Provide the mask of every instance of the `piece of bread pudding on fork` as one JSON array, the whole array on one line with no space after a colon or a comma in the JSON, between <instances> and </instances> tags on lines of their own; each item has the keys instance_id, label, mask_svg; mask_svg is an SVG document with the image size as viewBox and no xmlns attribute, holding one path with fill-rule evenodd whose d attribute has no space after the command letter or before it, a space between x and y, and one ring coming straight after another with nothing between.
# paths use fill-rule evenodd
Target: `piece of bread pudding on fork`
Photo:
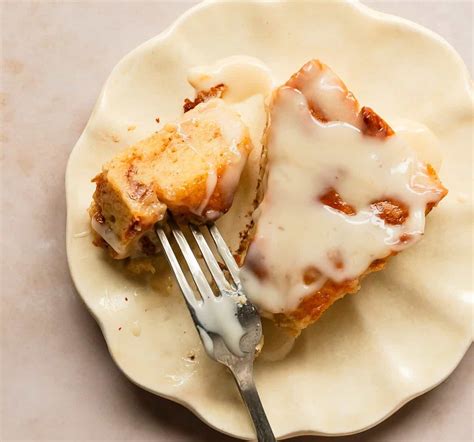
<instances>
[{"instance_id":1,"label":"piece of bread pudding on fork","mask_svg":"<svg viewBox=\"0 0 474 442\"><path fill-rule=\"evenodd\" d=\"M121 259L139 254L151 255L156 252L156 243L153 226L164 218L167 210L171 211L175 216L201 222L218 218L230 208L241 174L252 145L247 128L241 120L239 114L226 105L221 99L211 97L206 101L200 102L183 114L176 124L168 124L152 136L123 151L102 167L102 172L93 179L96 185L90 212L92 228L96 235L95 244L106 248L113 258Z\"/></svg>"}]
</instances>

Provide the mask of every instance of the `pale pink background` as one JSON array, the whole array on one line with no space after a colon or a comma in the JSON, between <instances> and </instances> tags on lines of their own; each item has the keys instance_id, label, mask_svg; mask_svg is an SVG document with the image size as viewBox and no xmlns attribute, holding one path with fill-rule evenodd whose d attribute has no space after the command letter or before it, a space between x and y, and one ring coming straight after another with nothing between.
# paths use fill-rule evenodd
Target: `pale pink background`
<instances>
[{"instance_id":1,"label":"pale pink background","mask_svg":"<svg viewBox=\"0 0 474 442\"><path fill-rule=\"evenodd\" d=\"M1 124L1 269L1 434L1 440L144 440L167 441L224 441L232 440L208 428L183 407L145 392L130 383L119 371L110 358L100 331L77 295L70 279L66 262L64 233L65 219L64 172L68 155L82 131L103 83L118 60L137 45L159 33L192 4L184 2L66 2L17 2L0 3L2 42L0 100ZM384 423L360 435L334 439L340 441L472 441L474 353L471 349L453 375L435 390L411 402ZM415 20L437 31L453 44L472 68L472 28L473 6L471 2L425 2L369 2L377 8ZM298 441L318 440L307 437Z\"/></svg>"}]
</instances>

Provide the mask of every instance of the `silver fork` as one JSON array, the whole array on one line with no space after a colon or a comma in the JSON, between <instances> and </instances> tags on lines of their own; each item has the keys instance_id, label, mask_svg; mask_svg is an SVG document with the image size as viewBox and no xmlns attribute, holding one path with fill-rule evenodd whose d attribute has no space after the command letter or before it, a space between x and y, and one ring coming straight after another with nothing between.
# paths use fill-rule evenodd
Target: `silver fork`
<instances>
[{"instance_id":1,"label":"silver fork","mask_svg":"<svg viewBox=\"0 0 474 442\"><path fill-rule=\"evenodd\" d=\"M177 259L163 226L157 225L156 232L184 297L207 354L213 359L227 366L232 373L237 384L239 391L253 421L258 441L267 442L276 441L256 389L253 377L253 364L256 346L260 342L262 335L262 329L260 317L255 308L246 298L242 298L243 292L239 276L239 269L231 253L217 227L213 224L200 227L208 230L219 253L223 260L232 280L232 284L227 280L208 243L200 228L190 224L189 228L196 241L212 277L218 289L218 295L232 297L239 302L236 312L237 318L244 332L236 348L231 351L228 347L232 347L216 329L212 330L207 323L207 328L199 313L207 308L212 312L217 313L209 303L216 302L216 297L201 268L183 232L170 215L168 219L168 226L182 253L200 295L200 299L196 298L195 293Z\"/></svg>"}]
</instances>

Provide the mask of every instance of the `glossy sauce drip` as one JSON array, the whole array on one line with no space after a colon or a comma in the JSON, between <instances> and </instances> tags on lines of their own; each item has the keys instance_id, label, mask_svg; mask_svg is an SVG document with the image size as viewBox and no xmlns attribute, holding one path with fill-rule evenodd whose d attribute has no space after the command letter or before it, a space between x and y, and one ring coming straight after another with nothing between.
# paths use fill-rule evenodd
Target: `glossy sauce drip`
<instances>
[{"instance_id":1,"label":"glossy sauce drip","mask_svg":"<svg viewBox=\"0 0 474 442\"><path fill-rule=\"evenodd\" d=\"M207 66L198 66L191 69L188 75L188 81L194 87L197 92L209 90L219 85L224 85L225 89L221 97L228 103L233 103L240 102L254 95L260 94L266 96L270 94L273 86L272 76L268 67L259 60L253 57L245 56L234 56L222 59L211 65Z\"/></svg>"},{"instance_id":2,"label":"glossy sauce drip","mask_svg":"<svg viewBox=\"0 0 474 442\"><path fill-rule=\"evenodd\" d=\"M387 256L412 244L420 238L424 230L426 205L439 199L439 189L435 187L425 164L418 159L416 150L399 137L382 121L381 127L389 136L366 135L367 126L362 113L355 112L357 105L351 106L351 97L335 83L333 88L326 74L311 84L302 83L294 76L288 84L297 85L305 92L289 86L282 87L276 93L271 114L271 126L268 133L268 180L266 193L260 208L256 234L241 274L248 297L264 311L274 313L294 310L304 297L315 292L329 279L338 283L359 277L373 261ZM320 114L337 121L328 121L315 115L315 106ZM395 221L391 222L384 208L390 209ZM308 270L313 270L311 279L304 277ZM371 130L381 122L372 120ZM344 118L352 123L342 122Z\"/></svg>"},{"instance_id":3,"label":"glossy sauce drip","mask_svg":"<svg viewBox=\"0 0 474 442\"><path fill-rule=\"evenodd\" d=\"M117 236L112 230L111 228L104 223L99 223L93 216L91 219L91 226L94 231L104 239L107 243L117 254L118 258L124 258L129 255L129 250L125 247Z\"/></svg>"},{"instance_id":4,"label":"glossy sauce drip","mask_svg":"<svg viewBox=\"0 0 474 442\"><path fill-rule=\"evenodd\" d=\"M260 107L257 102L252 102L252 98L259 96L265 98L270 94L273 86L273 80L269 68L259 60L253 57L245 56L232 56L217 61L211 65L204 65L191 68L188 74L188 81L195 89L196 97L205 97L214 91L219 98L211 98L204 104L185 113L183 117L184 121L192 120L204 109L206 114L206 118L215 121L219 126L224 137L235 154L235 159L228 166L222 176L217 177L217 171L212 169L212 164L208 175L206 196L195 214L211 220L218 218L221 214L220 212L210 211L203 213L207 203L217 188L217 178L219 178L219 190L230 205L233 198L247 159L247 155L242 155L237 146L243 137L242 123L238 124L225 118L225 112L237 112L248 127L252 135L255 116L255 110ZM187 107L193 101L187 100ZM215 107L215 111L209 110Z\"/></svg>"},{"instance_id":5,"label":"glossy sauce drip","mask_svg":"<svg viewBox=\"0 0 474 442\"><path fill-rule=\"evenodd\" d=\"M238 296L225 295L209 299L205 302L200 301L196 301L193 307L197 318L203 327L198 328L207 351L212 352L212 341L206 332L212 332L221 336L229 350L234 354L238 356L244 355L240 348L240 340L245 335L245 331L240 323L238 319L238 310L247 299L243 296Z\"/></svg>"},{"instance_id":6,"label":"glossy sauce drip","mask_svg":"<svg viewBox=\"0 0 474 442\"><path fill-rule=\"evenodd\" d=\"M186 141L186 145L191 149L199 156L201 155L199 149L193 146L189 135L196 121L201 120L209 121L215 123L218 127L223 138L232 153L232 158L226 166L225 176L229 175L236 178L232 180L228 180L224 179L219 182L219 190L230 203L236 190L239 179L247 158L246 154L240 151L237 147L243 140L247 133L245 126L240 119L240 116L226 104L223 100L217 98L213 98L206 102L185 113L177 126L179 132L182 138ZM217 189L218 181L220 178L214 164L209 160L208 167L206 185L206 192L198 208L189 207L189 210L199 216L211 220L220 215L213 210L204 212L213 194Z\"/></svg>"}]
</instances>

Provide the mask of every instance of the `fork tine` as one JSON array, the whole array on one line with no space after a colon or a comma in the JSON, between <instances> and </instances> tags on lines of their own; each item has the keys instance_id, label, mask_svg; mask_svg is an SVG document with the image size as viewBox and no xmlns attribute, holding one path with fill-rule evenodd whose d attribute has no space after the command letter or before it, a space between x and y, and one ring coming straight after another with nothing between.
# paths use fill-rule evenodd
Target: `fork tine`
<instances>
[{"instance_id":1,"label":"fork tine","mask_svg":"<svg viewBox=\"0 0 474 442\"><path fill-rule=\"evenodd\" d=\"M208 226L211 235L219 252L225 263L236 285L239 287L241 286L239 275L239 268L226 243L215 224L212 224Z\"/></svg>"},{"instance_id":2,"label":"fork tine","mask_svg":"<svg viewBox=\"0 0 474 442\"><path fill-rule=\"evenodd\" d=\"M212 276L218 287L221 292L233 290L231 286L227 280L219 265L204 236L197 226L190 224L189 227L197 243Z\"/></svg>"},{"instance_id":3,"label":"fork tine","mask_svg":"<svg viewBox=\"0 0 474 442\"><path fill-rule=\"evenodd\" d=\"M168 224L177 243L183 255L198 289L201 295L205 300L215 296L188 242L185 236L172 217L169 216Z\"/></svg>"},{"instance_id":4,"label":"fork tine","mask_svg":"<svg viewBox=\"0 0 474 442\"><path fill-rule=\"evenodd\" d=\"M156 227L156 233L161 243L166 256L171 267L176 277L179 286L188 304L196 308L196 299L194 295L194 291L189 284L182 270L174 252L164 230L160 227Z\"/></svg>"}]
</instances>

